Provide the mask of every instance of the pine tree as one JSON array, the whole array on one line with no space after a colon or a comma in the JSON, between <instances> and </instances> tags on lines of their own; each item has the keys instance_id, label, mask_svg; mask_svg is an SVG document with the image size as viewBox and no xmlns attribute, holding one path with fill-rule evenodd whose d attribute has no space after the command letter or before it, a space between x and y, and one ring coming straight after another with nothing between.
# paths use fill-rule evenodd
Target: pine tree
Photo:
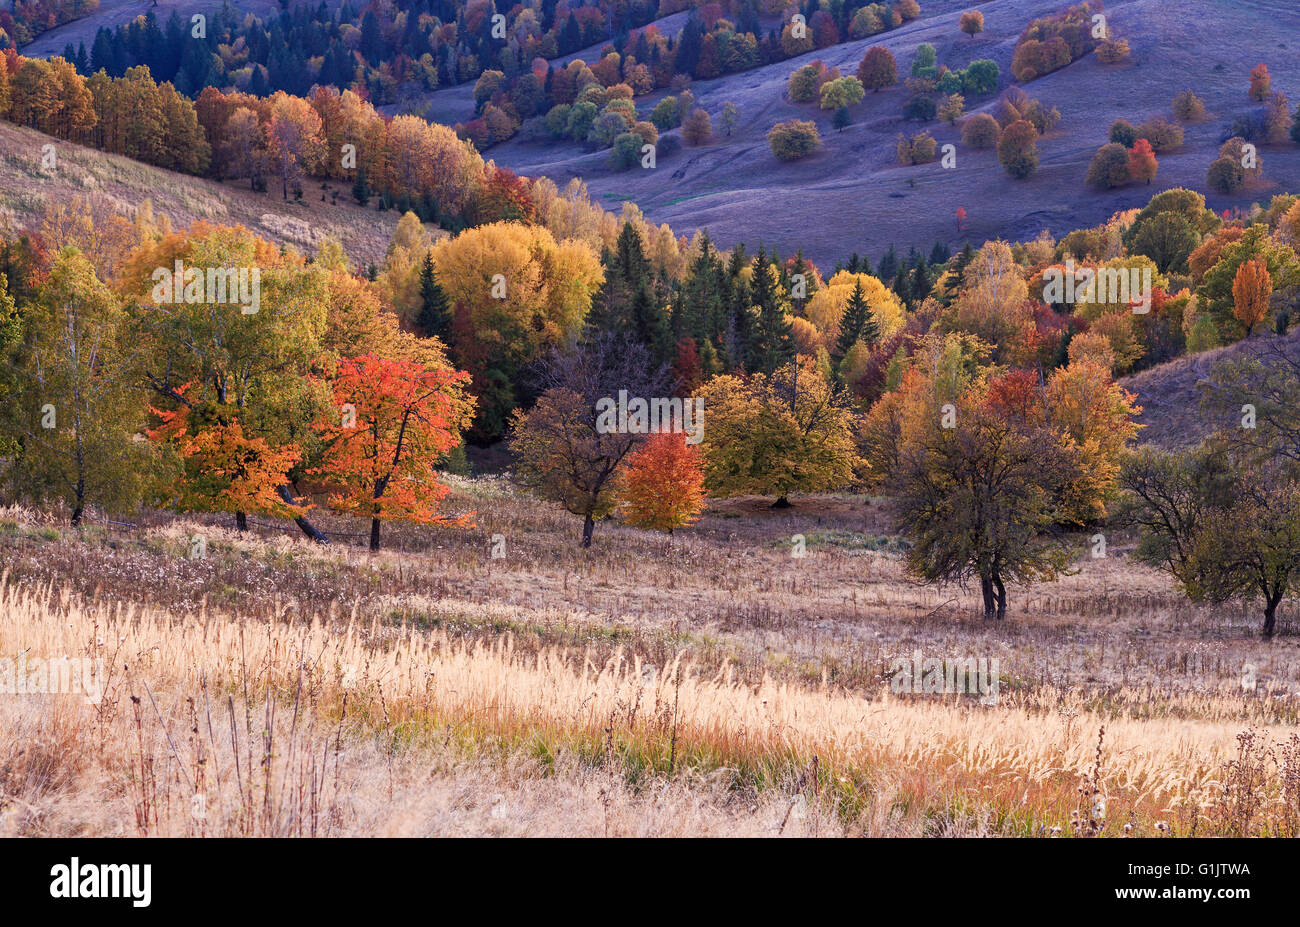
<instances>
[{"instance_id":1,"label":"pine tree","mask_svg":"<svg viewBox=\"0 0 1300 927\"><path fill-rule=\"evenodd\" d=\"M897 272L899 268L899 261L893 244L891 243L888 251L881 260L878 269L877 276L883 280L894 276Z\"/></svg>"},{"instance_id":2,"label":"pine tree","mask_svg":"<svg viewBox=\"0 0 1300 927\"><path fill-rule=\"evenodd\" d=\"M906 265L900 265L894 277L892 288L905 307L909 307L913 300L911 280L911 273Z\"/></svg>"},{"instance_id":3,"label":"pine tree","mask_svg":"<svg viewBox=\"0 0 1300 927\"><path fill-rule=\"evenodd\" d=\"M836 357L843 358L852 347L860 341L874 343L878 338L878 325L870 310L859 279L855 283L854 289L847 304L840 323L840 334L836 344Z\"/></svg>"},{"instance_id":4,"label":"pine tree","mask_svg":"<svg viewBox=\"0 0 1300 927\"><path fill-rule=\"evenodd\" d=\"M754 353L755 371L771 374L779 367L793 359L792 323L787 317L778 297L771 265L762 247L754 260L751 287L751 300L757 311L756 329L757 349Z\"/></svg>"},{"instance_id":5,"label":"pine tree","mask_svg":"<svg viewBox=\"0 0 1300 927\"><path fill-rule=\"evenodd\" d=\"M363 206L367 205L371 197L371 191L369 187L364 167L359 167L356 176L352 189L352 195L358 204Z\"/></svg>"},{"instance_id":6,"label":"pine tree","mask_svg":"<svg viewBox=\"0 0 1300 927\"><path fill-rule=\"evenodd\" d=\"M425 253L420 275L420 289L421 307L417 315L416 323L421 333L427 337L436 337L447 342L451 326L451 312L449 302L445 293L437 281L435 268L432 258L432 251Z\"/></svg>"}]
</instances>

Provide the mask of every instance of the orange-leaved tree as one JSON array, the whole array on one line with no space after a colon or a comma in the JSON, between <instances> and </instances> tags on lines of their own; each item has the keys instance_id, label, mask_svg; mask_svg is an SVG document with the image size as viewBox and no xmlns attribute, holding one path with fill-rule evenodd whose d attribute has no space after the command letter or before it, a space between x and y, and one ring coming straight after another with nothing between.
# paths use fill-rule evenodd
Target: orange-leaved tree
<instances>
[{"instance_id":1,"label":"orange-leaved tree","mask_svg":"<svg viewBox=\"0 0 1300 927\"><path fill-rule=\"evenodd\" d=\"M279 490L290 482L288 474L302 459L299 447L293 444L276 445L259 436L246 433L238 418L239 409L231 404L194 401L188 394L192 383L179 386L174 393L185 403L175 410L150 408L161 424L148 432L148 438L172 444L181 459L182 471L173 490L177 507L183 510L235 513L239 530L247 528L246 512L289 517L299 517L306 507Z\"/></svg>"},{"instance_id":2,"label":"orange-leaved tree","mask_svg":"<svg viewBox=\"0 0 1300 927\"><path fill-rule=\"evenodd\" d=\"M618 494L622 514L625 521L633 526L672 533L675 529L696 523L705 501L703 458L698 446L687 443L683 432L659 432L649 436L643 444L629 455L619 481Z\"/></svg>"},{"instance_id":3,"label":"orange-leaved tree","mask_svg":"<svg viewBox=\"0 0 1300 927\"><path fill-rule=\"evenodd\" d=\"M1245 329L1247 338L1253 334L1254 329L1265 317L1269 307L1272 290L1272 278L1266 262L1258 257L1244 262L1239 266L1233 281L1233 314Z\"/></svg>"},{"instance_id":4,"label":"orange-leaved tree","mask_svg":"<svg viewBox=\"0 0 1300 927\"><path fill-rule=\"evenodd\" d=\"M1158 171L1158 161L1150 142L1144 138L1138 138L1128 153L1128 172L1131 179L1136 180L1144 180L1149 184Z\"/></svg>"},{"instance_id":5,"label":"orange-leaved tree","mask_svg":"<svg viewBox=\"0 0 1300 927\"><path fill-rule=\"evenodd\" d=\"M446 369L430 369L419 363L368 354L341 360L332 384L338 414L334 420L317 424L324 448L321 464L311 474L329 481L333 491L328 499L332 508L371 517L370 550L380 549L380 527L383 520L400 520L418 523L469 525L468 516L451 519L439 513L439 507L449 490L434 478L434 463L458 444L460 430L466 425L470 406L464 399L462 384L469 378L467 373Z\"/></svg>"}]
</instances>

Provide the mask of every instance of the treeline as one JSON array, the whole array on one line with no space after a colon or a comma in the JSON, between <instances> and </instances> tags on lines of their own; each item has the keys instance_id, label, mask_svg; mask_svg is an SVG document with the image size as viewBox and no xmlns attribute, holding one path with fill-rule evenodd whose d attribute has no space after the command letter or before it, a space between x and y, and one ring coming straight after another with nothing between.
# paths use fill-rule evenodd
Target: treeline
<instances>
[{"instance_id":1,"label":"treeline","mask_svg":"<svg viewBox=\"0 0 1300 927\"><path fill-rule=\"evenodd\" d=\"M10 7L0 12L0 50L28 43L42 33L59 25L88 15L98 8L98 0L14 0Z\"/></svg>"}]
</instances>

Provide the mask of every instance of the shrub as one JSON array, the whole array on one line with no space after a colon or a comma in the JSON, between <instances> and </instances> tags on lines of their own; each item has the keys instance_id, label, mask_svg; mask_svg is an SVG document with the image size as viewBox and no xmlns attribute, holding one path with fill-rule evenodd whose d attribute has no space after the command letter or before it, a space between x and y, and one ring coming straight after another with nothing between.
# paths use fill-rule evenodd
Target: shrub
<instances>
[{"instance_id":1,"label":"shrub","mask_svg":"<svg viewBox=\"0 0 1300 927\"><path fill-rule=\"evenodd\" d=\"M903 117L908 120L921 121L928 121L936 118L937 108L935 101L927 96L917 95L908 100L903 109Z\"/></svg>"},{"instance_id":2,"label":"shrub","mask_svg":"<svg viewBox=\"0 0 1300 927\"><path fill-rule=\"evenodd\" d=\"M710 117L706 111L697 107L691 111L682 126L682 138L688 145L697 146L707 143L712 138L712 125Z\"/></svg>"},{"instance_id":3,"label":"shrub","mask_svg":"<svg viewBox=\"0 0 1300 927\"><path fill-rule=\"evenodd\" d=\"M1130 51L1127 40L1122 39L1105 39L1097 46L1096 53L1099 60L1104 64L1113 64L1121 62L1128 58Z\"/></svg>"},{"instance_id":4,"label":"shrub","mask_svg":"<svg viewBox=\"0 0 1300 927\"><path fill-rule=\"evenodd\" d=\"M1036 145L1038 133L1032 124L1024 120L1020 120L1009 125L1003 132L998 144L998 153L999 161L1010 176L1017 179L1025 179L1037 169L1038 161Z\"/></svg>"},{"instance_id":5,"label":"shrub","mask_svg":"<svg viewBox=\"0 0 1300 927\"><path fill-rule=\"evenodd\" d=\"M650 114L649 121L661 131L667 131L680 125L680 119L678 113L678 102L675 96L666 96L654 107Z\"/></svg>"},{"instance_id":6,"label":"shrub","mask_svg":"<svg viewBox=\"0 0 1300 927\"><path fill-rule=\"evenodd\" d=\"M1185 122L1196 122L1206 118L1206 111L1203 101L1190 89L1184 89L1172 100L1172 109L1174 117Z\"/></svg>"},{"instance_id":7,"label":"shrub","mask_svg":"<svg viewBox=\"0 0 1300 927\"><path fill-rule=\"evenodd\" d=\"M897 72L895 58L889 50L881 46L873 46L867 50L859 65L857 76L865 88L876 92L897 83Z\"/></svg>"},{"instance_id":8,"label":"shrub","mask_svg":"<svg viewBox=\"0 0 1300 927\"><path fill-rule=\"evenodd\" d=\"M1138 130L1126 120L1118 119L1110 126L1109 137L1110 141L1130 148L1138 136Z\"/></svg>"},{"instance_id":9,"label":"shrub","mask_svg":"<svg viewBox=\"0 0 1300 927\"><path fill-rule=\"evenodd\" d=\"M766 135L774 155L780 161L793 161L803 158L820 148L820 138L815 122L799 120L788 120L774 126Z\"/></svg>"},{"instance_id":10,"label":"shrub","mask_svg":"<svg viewBox=\"0 0 1300 927\"><path fill-rule=\"evenodd\" d=\"M990 115L986 113L978 113L972 115L963 122L962 131L962 142L965 146L978 149L991 148L997 146L1001 133L1001 128L996 120Z\"/></svg>"},{"instance_id":11,"label":"shrub","mask_svg":"<svg viewBox=\"0 0 1300 927\"><path fill-rule=\"evenodd\" d=\"M1143 123L1137 127L1137 137L1146 139L1151 145L1155 152L1161 153L1173 150L1182 146L1184 139L1184 132L1182 127L1163 118L1157 117Z\"/></svg>"},{"instance_id":12,"label":"shrub","mask_svg":"<svg viewBox=\"0 0 1300 927\"><path fill-rule=\"evenodd\" d=\"M1111 142L1098 149L1089 166L1085 180L1088 185L1104 189L1122 186L1130 181L1128 151L1123 144Z\"/></svg>"},{"instance_id":13,"label":"shrub","mask_svg":"<svg viewBox=\"0 0 1300 927\"><path fill-rule=\"evenodd\" d=\"M1220 156L1209 167L1206 180L1209 187L1219 193L1230 194L1244 186L1245 173L1238 159L1226 156Z\"/></svg>"}]
</instances>

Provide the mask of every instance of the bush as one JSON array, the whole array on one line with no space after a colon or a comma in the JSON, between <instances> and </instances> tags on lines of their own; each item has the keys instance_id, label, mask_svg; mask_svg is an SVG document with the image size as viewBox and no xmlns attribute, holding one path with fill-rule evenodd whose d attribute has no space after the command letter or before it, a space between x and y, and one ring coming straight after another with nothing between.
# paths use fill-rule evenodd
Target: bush
<instances>
[{"instance_id":1,"label":"bush","mask_svg":"<svg viewBox=\"0 0 1300 927\"><path fill-rule=\"evenodd\" d=\"M640 135L633 132L625 132L615 138L611 149L610 162L613 167L618 170L626 170L637 164L640 160L642 147L645 143Z\"/></svg>"},{"instance_id":2,"label":"bush","mask_svg":"<svg viewBox=\"0 0 1300 927\"><path fill-rule=\"evenodd\" d=\"M1001 128L996 119L986 113L978 113L971 116L964 121L962 127L962 142L965 146L978 149L991 148L997 146L1001 133Z\"/></svg>"},{"instance_id":3,"label":"bush","mask_svg":"<svg viewBox=\"0 0 1300 927\"><path fill-rule=\"evenodd\" d=\"M710 117L706 111L697 107L691 111L682 126L682 138L688 145L697 146L707 143L712 138L712 125Z\"/></svg>"},{"instance_id":4,"label":"bush","mask_svg":"<svg viewBox=\"0 0 1300 927\"><path fill-rule=\"evenodd\" d=\"M652 110L648 120L657 127L662 133L677 127L680 123L677 98L673 96L665 96Z\"/></svg>"},{"instance_id":5,"label":"bush","mask_svg":"<svg viewBox=\"0 0 1300 927\"><path fill-rule=\"evenodd\" d=\"M1184 139L1184 132L1182 127L1165 119L1157 117L1143 123L1137 127L1137 138L1144 138L1149 142L1156 153L1161 153L1173 150L1182 146Z\"/></svg>"},{"instance_id":6,"label":"bush","mask_svg":"<svg viewBox=\"0 0 1300 927\"><path fill-rule=\"evenodd\" d=\"M1105 39L1097 46L1096 55L1103 64L1113 64L1121 62L1128 58L1130 50L1126 39Z\"/></svg>"},{"instance_id":7,"label":"bush","mask_svg":"<svg viewBox=\"0 0 1300 927\"><path fill-rule=\"evenodd\" d=\"M1036 145L1038 134L1033 125L1027 121L1021 120L1013 123L1004 130L998 144L998 153L999 161L1010 176L1017 179L1026 179L1036 170L1038 163Z\"/></svg>"},{"instance_id":8,"label":"bush","mask_svg":"<svg viewBox=\"0 0 1300 927\"><path fill-rule=\"evenodd\" d=\"M1138 136L1138 130L1126 120L1118 119L1110 126L1109 137L1110 141L1130 148Z\"/></svg>"},{"instance_id":9,"label":"bush","mask_svg":"<svg viewBox=\"0 0 1300 927\"><path fill-rule=\"evenodd\" d=\"M996 91L1000 76L1000 70L996 62L989 59L980 59L973 62L961 72L964 91L969 94L985 95Z\"/></svg>"},{"instance_id":10,"label":"bush","mask_svg":"<svg viewBox=\"0 0 1300 927\"><path fill-rule=\"evenodd\" d=\"M1111 142L1098 149L1089 166L1085 180L1088 185L1104 189L1108 189L1121 186L1129 182L1128 151L1122 143Z\"/></svg>"},{"instance_id":11,"label":"bush","mask_svg":"<svg viewBox=\"0 0 1300 927\"><path fill-rule=\"evenodd\" d=\"M897 72L895 58L889 50L881 46L873 46L867 50L859 65L857 76L865 88L875 92L897 83Z\"/></svg>"},{"instance_id":12,"label":"bush","mask_svg":"<svg viewBox=\"0 0 1300 927\"><path fill-rule=\"evenodd\" d=\"M819 94L820 102L820 108L824 110L834 110L860 103L865 94L862 82L855 77L841 77L822 84Z\"/></svg>"},{"instance_id":13,"label":"bush","mask_svg":"<svg viewBox=\"0 0 1300 927\"><path fill-rule=\"evenodd\" d=\"M921 121L929 121L935 118L937 111L937 107L935 102L931 97L918 95L908 100L903 109L903 117L908 120Z\"/></svg>"},{"instance_id":14,"label":"bush","mask_svg":"<svg viewBox=\"0 0 1300 927\"><path fill-rule=\"evenodd\" d=\"M1230 194L1241 188L1244 184L1245 176L1244 170L1237 159L1226 156L1221 156L1212 163L1207 172L1207 185L1218 193Z\"/></svg>"},{"instance_id":15,"label":"bush","mask_svg":"<svg viewBox=\"0 0 1300 927\"><path fill-rule=\"evenodd\" d=\"M805 103L812 102L817 99L820 81L820 74L822 69L818 67L819 63L806 65L792 72L788 80L787 93L791 101L797 103Z\"/></svg>"},{"instance_id":16,"label":"bush","mask_svg":"<svg viewBox=\"0 0 1300 927\"><path fill-rule=\"evenodd\" d=\"M1185 122L1196 122L1206 118L1206 111L1203 101L1190 89L1184 89L1172 100L1172 111L1175 118Z\"/></svg>"},{"instance_id":17,"label":"bush","mask_svg":"<svg viewBox=\"0 0 1300 927\"><path fill-rule=\"evenodd\" d=\"M820 148L820 138L815 122L799 120L788 120L774 126L766 135L774 155L780 161L793 161L803 158Z\"/></svg>"}]
</instances>

